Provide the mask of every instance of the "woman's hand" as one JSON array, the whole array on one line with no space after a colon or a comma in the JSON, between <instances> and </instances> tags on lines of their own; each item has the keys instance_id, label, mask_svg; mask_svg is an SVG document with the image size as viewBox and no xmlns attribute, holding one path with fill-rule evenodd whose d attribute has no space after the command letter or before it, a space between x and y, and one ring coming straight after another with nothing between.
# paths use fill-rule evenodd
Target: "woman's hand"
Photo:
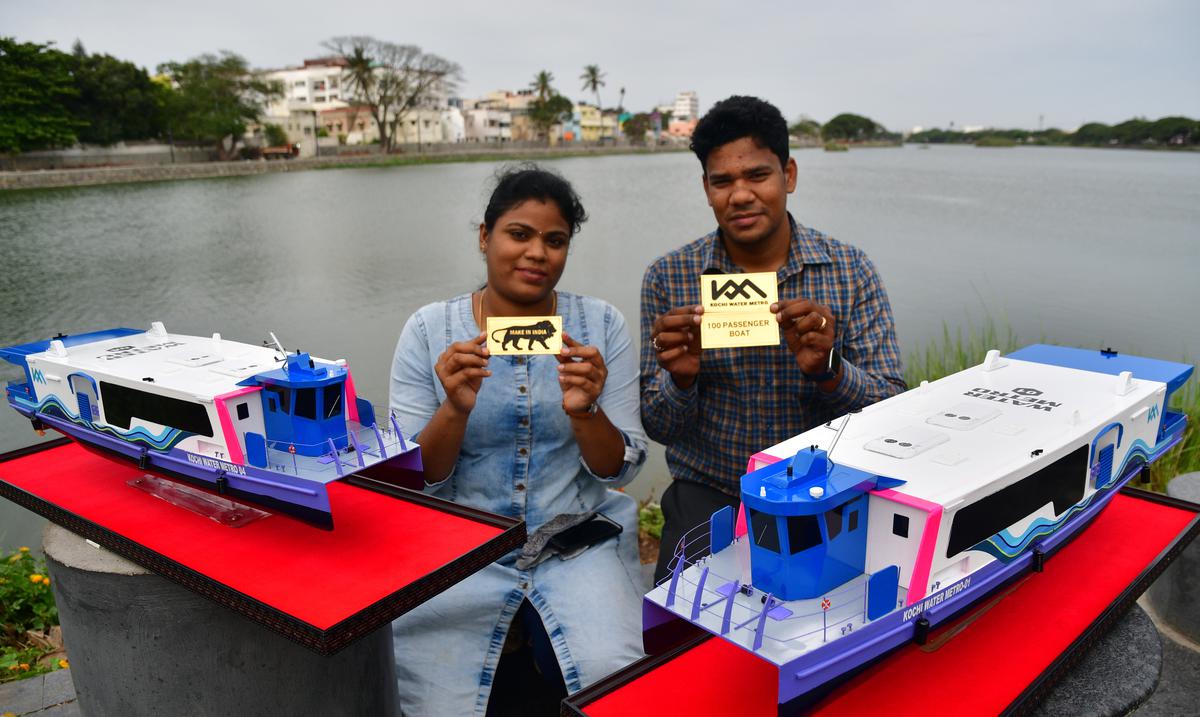
<instances>
[{"instance_id":1,"label":"woman's hand","mask_svg":"<svg viewBox=\"0 0 1200 717\"><path fill-rule=\"evenodd\" d=\"M483 379L492 374L487 368L489 353L485 345L487 333L481 333L472 340L453 343L440 355L435 366L435 371L447 395L445 405L460 415L468 415L474 408Z\"/></svg>"},{"instance_id":2,"label":"woman's hand","mask_svg":"<svg viewBox=\"0 0 1200 717\"><path fill-rule=\"evenodd\" d=\"M599 399L607 377L607 368L597 347L582 345L564 332L562 336L564 346L556 357L559 362L559 380L563 395L563 410L572 413L581 413L586 411Z\"/></svg>"}]
</instances>

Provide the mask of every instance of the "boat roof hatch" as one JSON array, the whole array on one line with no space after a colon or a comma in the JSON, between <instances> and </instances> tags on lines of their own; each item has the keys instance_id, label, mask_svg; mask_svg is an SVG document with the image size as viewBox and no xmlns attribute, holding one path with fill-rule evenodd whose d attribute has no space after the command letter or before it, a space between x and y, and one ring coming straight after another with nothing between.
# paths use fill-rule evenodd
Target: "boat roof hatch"
<instances>
[{"instance_id":1,"label":"boat roof hatch","mask_svg":"<svg viewBox=\"0 0 1200 717\"><path fill-rule=\"evenodd\" d=\"M345 379L347 372L346 367L335 364L316 363L307 352L297 352L287 355L287 362L283 367L254 375L240 382L240 386L276 385L294 388L317 387L328 385Z\"/></svg>"}]
</instances>

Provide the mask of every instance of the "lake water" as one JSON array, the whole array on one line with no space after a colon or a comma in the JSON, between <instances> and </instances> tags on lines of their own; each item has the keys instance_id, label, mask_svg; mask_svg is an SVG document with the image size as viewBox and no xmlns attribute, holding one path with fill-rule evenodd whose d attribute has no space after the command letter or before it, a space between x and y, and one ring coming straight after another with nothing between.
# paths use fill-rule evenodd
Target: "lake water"
<instances>
[{"instance_id":1,"label":"lake water","mask_svg":"<svg viewBox=\"0 0 1200 717\"><path fill-rule=\"evenodd\" d=\"M388 369L398 331L418 306L477 287L485 275L475 236L497 164L476 163L381 169L327 170L236 178L0 193L0 240L5 274L0 282L0 346L114 326L146 327L160 319L170 331L256 342L273 330L287 347L351 361L360 394L386 405ZM1200 356L1200 283L1200 154L1044 148L904 147L834 153L799 151L799 184L788 205L798 220L867 250L886 283L905 355L951 328L993 316L1027 342L1044 340L1196 361ZM636 328L641 274L653 258L714 228L695 159L687 153L552 160L545 163L572 179L592 217L575 241L561 287L610 299ZM37 543L41 518L0 500L0 548ZM0 406L0 452L37 441L26 420ZM662 490L665 468L659 449L631 489L636 496Z\"/></svg>"}]
</instances>

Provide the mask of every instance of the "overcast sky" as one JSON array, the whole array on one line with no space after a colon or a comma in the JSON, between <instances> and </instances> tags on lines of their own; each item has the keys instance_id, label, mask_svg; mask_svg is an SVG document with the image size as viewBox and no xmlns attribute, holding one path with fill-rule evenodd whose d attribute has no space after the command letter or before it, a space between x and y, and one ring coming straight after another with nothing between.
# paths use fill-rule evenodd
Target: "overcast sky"
<instances>
[{"instance_id":1,"label":"overcast sky","mask_svg":"<svg viewBox=\"0 0 1200 717\"><path fill-rule=\"evenodd\" d=\"M223 49L239 53L258 69L293 65L322 53L321 41L340 34L368 34L395 42L415 44L461 64L465 78L458 94L471 98L493 90L526 87L539 69L552 72L557 90L574 99L586 99L579 77L585 64L598 64L607 76L600 100L615 106L620 87L626 88L624 107L637 111L672 99L678 90L697 90L702 110L729 94L754 94L775 102L791 120L803 113L825 122L840 111L864 114L894 130L946 125L1036 128L1042 115L1045 125L1071 129L1086 121L1119 122L1134 116L1200 115L1200 3L1195 0L1031 0L976 2L862 0L852 3L798 1L698 0L689 3L613 0L594 2L442 2L212 0L183 3L161 0L0 0L0 34L67 48L78 38L90 52L105 52L152 69L159 63Z\"/></svg>"}]
</instances>

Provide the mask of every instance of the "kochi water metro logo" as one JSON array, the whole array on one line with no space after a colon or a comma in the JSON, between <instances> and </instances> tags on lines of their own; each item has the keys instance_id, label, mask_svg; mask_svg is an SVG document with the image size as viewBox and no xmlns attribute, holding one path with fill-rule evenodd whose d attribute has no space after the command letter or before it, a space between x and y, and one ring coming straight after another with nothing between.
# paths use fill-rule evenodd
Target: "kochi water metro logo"
<instances>
[{"instance_id":1,"label":"kochi water metro logo","mask_svg":"<svg viewBox=\"0 0 1200 717\"><path fill-rule=\"evenodd\" d=\"M964 396L979 398L1000 403L1005 403L1019 407L1024 407L1049 412L1062 405L1061 402L1053 402L1036 397L1043 395L1043 391L1037 389L1025 387L1016 387L1009 392L993 390L981 387L977 387L964 392Z\"/></svg>"},{"instance_id":2,"label":"kochi water metro logo","mask_svg":"<svg viewBox=\"0 0 1200 717\"><path fill-rule=\"evenodd\" d=\"M43 384L47 383L43 373L40 369L33 369L31 372L31 377L33 382Z\"/></svg>"},{"instance_id":3,"label":"kochi water metro logo","mask_svg":"<svg viewBox=\"0 0 1200 717\"><path fill-rule=\"evenodd\" d=\"M739 283L732 280L727 280L719 289L716 280L711 280L711 296L713 300L723 297L731 300L739 297L743 297L749 300L753 298L747 289L751 289L757 293L760 298L766 298L768 294L750 280L747 279Z\"/></svg>"}]
</instances>

